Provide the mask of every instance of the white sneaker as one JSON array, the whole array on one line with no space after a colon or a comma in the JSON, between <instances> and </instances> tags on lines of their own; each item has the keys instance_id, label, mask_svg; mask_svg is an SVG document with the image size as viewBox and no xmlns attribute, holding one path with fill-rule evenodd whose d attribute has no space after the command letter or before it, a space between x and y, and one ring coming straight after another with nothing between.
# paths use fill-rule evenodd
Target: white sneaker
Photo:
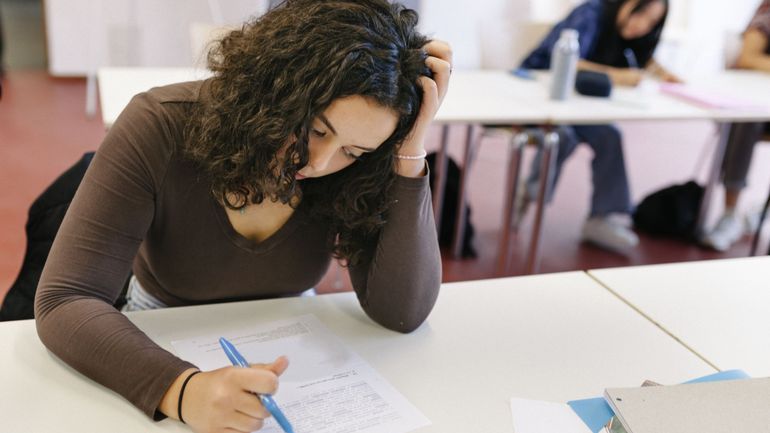
<instances>
[{"instance_id":1,"label":"white sneaker","mask_svg":"<svg viewBox=\"0 0 770 433\"><path fill-rule=\"evenodd\" d=\"M588 218L585 222L582 229L582 236L583 240L605 249L615 252L624 252L637 246L639 242L639 238L626 224L619 215L609 214L611 215L597 216Z\"/></svg>"},{"instance_id":2,"label":"white sneaker","mask_svg":"<svg viewBox=\"0 0 770 433\"><path fill-rule=\"evenodd\" d=\"M759 227L760 223L761 212L762 213L761 209L750 210L745 216L744 219L745 229L745 233L753 235Z\"/></svg>"},{"instance_id":3,"label":"white sneaker","mask_svg":"<svg viewBox=\"0 0 770 433\"><path fill-rule=\"evenodd\" d=\"M726 212L719 220L713 230L704 237L704 244L718 251L722 252L726 251L743 236L745 228L744 224L735 212Z\"/></svg>"}]
</instances>

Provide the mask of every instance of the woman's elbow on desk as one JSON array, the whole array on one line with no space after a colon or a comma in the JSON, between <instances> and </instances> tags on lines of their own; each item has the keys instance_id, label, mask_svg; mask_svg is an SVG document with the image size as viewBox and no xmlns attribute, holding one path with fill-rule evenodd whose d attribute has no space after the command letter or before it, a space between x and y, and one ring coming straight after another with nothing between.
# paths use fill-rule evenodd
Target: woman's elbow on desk
<instances>
[{"instance_id":1,"label":"woman's elbow on desk","mask_svg":"<svg viewBox=\"0 0 770 433\"><path fill-rule=\"evenodd\" d=\"M438 296L440 284L440 277L434 282L430 283L423 281L412 290L387 290L379 300L369 298L367 302L361 301L362 308L370 318L387 329L406 334L416 331L428 317L434 306Z\"/></svg>"},{"instance_id":2,"label":"woman's elbow on desk","mask_svg":"<svg viewBox=\"0 0 770 433\"><path fill-rule=\"evenodd\" d=\"M371 319L383 327L390 330L401 333L406 334L410 333L418 329L427 318L428 314L417 315L415 314L405 314L396 316L392 314L388 315L380 315L370 309L364 308L364 310Z\"/></svg>"}]
</instances>

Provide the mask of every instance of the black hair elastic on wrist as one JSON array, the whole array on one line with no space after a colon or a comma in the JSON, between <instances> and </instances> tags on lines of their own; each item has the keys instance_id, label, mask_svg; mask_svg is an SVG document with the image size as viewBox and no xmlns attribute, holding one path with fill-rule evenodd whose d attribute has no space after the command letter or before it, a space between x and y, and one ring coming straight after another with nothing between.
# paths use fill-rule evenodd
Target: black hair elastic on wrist
<instances>
[{"instance_id":1,"label":"black hair elastic on wrist","mask_svg":"<svg viewBox=\"0 0 770 433\"><path fill-rule=\"evenodd\" d=\"M188 383L191 378L197 374L202 372L199 370L194 372L187 376L182 385L179 396L178 401L178 416L179 420L183 423L185 422L182 416L182 403L185 390Z\"/></svg>"}]
</instances>

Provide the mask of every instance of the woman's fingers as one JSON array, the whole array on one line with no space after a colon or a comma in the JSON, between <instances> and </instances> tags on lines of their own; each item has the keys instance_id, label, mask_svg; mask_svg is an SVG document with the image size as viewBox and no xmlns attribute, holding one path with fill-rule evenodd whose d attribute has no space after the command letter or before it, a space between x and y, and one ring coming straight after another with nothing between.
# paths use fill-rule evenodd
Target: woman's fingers
<instances>
[{"instance_id":1,"label":"woman's fingers","mask_svg":"<svg viewBox=\"0 0 770 433\"><path fill-rule=\"evenodd\" d=\"M441 59L451 64L452 62L452 53L451 46L447 43L443 41L439 40L432 40L423 47L423 48L428 55L434 57Z\"/></svg>"},{"instance_id":2,"label":"woman's fingers","mask_svg":"<svg viewBox=\"0 0 770 433\"><path fill-rule=\"evenodd\" d=\"M261 403L259 397L251 393L241 392L233 398L233 403L237 411L254 418L265 419L271 416L269 412Z\"/></svg>"},{"instance_id":3,"label":"woman's fingers","mask_svg":"<svg viewBox=\"0 0 770 433\"><path fill-rule=\"evenodd\" d=\"M255 363L249 364L253 368L259 368L268 370L272 372L277 375L281 375L285 371L289 364L288 358L284 356L279 356L276 360L269 364Z\"/></svg>"},{"instance_id":4,"label":"woman's fingers","mask_svg":"<svg viewBox=\"0 0 770 433\"><path fill-rule=\"evenodd\" d=\"M433 73L433 81L436 81L438 92L438 100L442 101L448 89L451 70L451 64L447 61L437 57L429 56L426 60L426 65L430 68Z\"/></svg>"},{"instance_id":5,"label":"woman's fingers","mask_svg":"<svg viewBox=\"0 0 770 433\"><path fill-rule=\"evenodd\" d=\"M423 93L422 104L412 131L409 138L403 145L404 149L414 148L418 153L423 148L425 135L447 92L452 68L452 54L450 46L446 42L434 40L426 44L423 48L427 55L425 62L426 66L432 71L432 77L424 76L418 77L418 84Z\"/></svg>"},{"instance_id":6,"label":"woman's fingers","mask_svg":"<svg viewBox=\"0 0 770 433\"><path fill-rule=\"evenodd\" d=\"M426 60L426 65L433 71L434 79L438 86L439 104L445 95L448 88L449 78L451 74L453 65L453 56L451 46L446 42L439 40L432 40L423 47L428 56Z\"/></svg>"},{"instance_id":7,"label":"woman's fingers","mask_svg":"<svg viewBox=\"0 0 770 433\"><path fill-rule=\"evenodd\" d=\"M273 394L277 391L278 385L278 378L276 374L267 369L258 367L253 368L234 368L229 372L233 381L244 391L261 394Z\"/></svg>"},{"instance_id":8,"label":"woman's fingers","mask_svg":"<svg viewBox=\"0 0 770 433\"><path fill-rule=\"evenodd\" d=\"M418 122L422 120L430 122L438 109L440 103L439 100L439 94L438 85L435 80L425 76L418 77L418 82L423 92L423 100L421 110L418 116ZM424 119L420 118L427 117Z\"/></svg>"},{"instance_id":9,"label":"woman's fingers","mask_svg":"<svg viewBox=\"0 0 770 433\"><path fill-rule=\"evenodd\" d=\"M284 356L280 356L270 365L269 369L275 374L279 376L288 368L289 364L288 358Z\"/></svg>"},{"instance_id":10,"label":"woman's fingers","mask_svg":"<svg viewBox=\"0 0 770 433\"><path fill-rule=\"evenodd\" d=\"M230 428L240 432L249 433L253 432L262 428L264 422L263 419L255 418L240 412L233 412L228 416L227 425Z\"/></svg>"}]
</instances>

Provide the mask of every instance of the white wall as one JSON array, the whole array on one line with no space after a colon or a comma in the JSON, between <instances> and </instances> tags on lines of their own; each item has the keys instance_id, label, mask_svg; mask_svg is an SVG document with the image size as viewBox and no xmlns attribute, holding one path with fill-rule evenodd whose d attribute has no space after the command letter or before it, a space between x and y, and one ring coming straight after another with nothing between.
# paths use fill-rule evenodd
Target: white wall
<instances>
[{"instance_id":1,"label":"white wall","mask_svg":"<svg viewBox=\"0 0 770 433\"><path fill-rule=\"evenodd\" d=\"M192 66L193 56L190 44L190 23L222 21L222 24L239 24L252 15L261 13L267 6L266 0L45 0L45 11L48 41L49 71L52 75L81 76L100 66ZM213 15L209 4L217 5Z\"/></svg>"},{"instance_id":2,"label":"white wall","mask_svg":"<svg viewBox=\"0 0 770 433\"><path fill-rule=\"evenodd\" d=\"M420 29L425 33L450 42L453 48L455 68L504 67L512 66L512 58L515 51L515 31L518 24L529 21L530 17L530 0L423 0L420 9L421 18Z\"/></svg>"},{"instance_id":3,"label":"white wall","mask_svg":"<svg viewBox=\"0 0 770 433\"><path fill-rule=\"evenodd\" d=\"M220 5L222 22L237 25L249 16L263 11L268 0L45 0L48 30L49 70L53 75L84 75L90 70L101 65L188 66L193 64L189 36L189 24L195 21L214 22L209 3ZM538 41L539 35L530 23L555 23L582 0L409 0L412 7L418 2L421 16L420 29L435 37L449 41L453 45L456 68L513 68ZM724 36L728 30L739 31L744 28L760 0L670 0L671 10L663 42L657 52L660 61L678 72L710 71L722 67Z\"/></svg>"},{"instance_id":4,"label":"white wall","mask_svg":"<svg viewBox=\"0 0 770 433\"><path fill-rule=\"evenodd\" d=\"M740 0L718 1L690 0L677 0L683 3L682 8L682 24L680 28L681 51L677 66L683 71L694 72L718 70L723 67L725 50L725 38L728 33L738 33L743 32L761 0Z\"/></svg>"}]
</instances>

